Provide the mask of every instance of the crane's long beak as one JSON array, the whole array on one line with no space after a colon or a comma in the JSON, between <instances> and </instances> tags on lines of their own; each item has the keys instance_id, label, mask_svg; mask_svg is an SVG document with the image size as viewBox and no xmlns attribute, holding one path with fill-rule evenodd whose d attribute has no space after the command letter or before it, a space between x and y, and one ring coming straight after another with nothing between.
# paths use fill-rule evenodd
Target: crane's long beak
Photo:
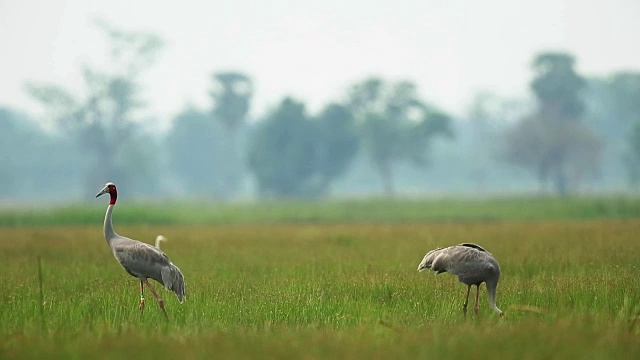
<instances>
[{"instance_id":1,"label":"crane's long beak","mask_svg":"<svg viewBox=\"0 0 640 360\"><path fill-rule=\"evenodd\" d=\"M96 198L104 194L109 192L108 186L105 186L96 196Z\"/></svg>"}]
</instances>

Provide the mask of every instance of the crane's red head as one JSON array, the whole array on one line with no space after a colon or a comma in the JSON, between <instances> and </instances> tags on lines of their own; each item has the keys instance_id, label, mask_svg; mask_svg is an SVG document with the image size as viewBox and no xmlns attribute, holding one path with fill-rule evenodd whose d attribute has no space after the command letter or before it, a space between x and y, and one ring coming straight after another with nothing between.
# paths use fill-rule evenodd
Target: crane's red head
<instances>
[{"instance_id":1,"label":"crane's red head","mask_svg":"<svg viewBox=\"0 0 640 360\"><path fill-rule=\"evenodd\" d=\"M115 205L117 198L117 191L116 186L114 183L108 182L105 186L96 196L97 197L98 197L104 194L109 193L110 195L110 203L111 205Z\"/></svg>"}]
</instances>

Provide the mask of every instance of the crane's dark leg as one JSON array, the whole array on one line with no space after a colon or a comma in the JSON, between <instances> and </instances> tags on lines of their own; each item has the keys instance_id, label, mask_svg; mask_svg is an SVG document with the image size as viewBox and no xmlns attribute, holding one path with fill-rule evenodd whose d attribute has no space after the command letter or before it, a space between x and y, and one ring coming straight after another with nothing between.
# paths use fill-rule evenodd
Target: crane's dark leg
<instances>
[{"instance_id":1,"label":"crane's dark leg","mask_svg":"<svg viewBox=\"0 0 640 360\"><path fill-rule=\"evenodd\" d=\"M476 316L478 315L478 311L479 293L479 288L480 284L477 284L476 286L477 290L476 295L474 307L474 312Z\"/></svg>"},{"instance_id":2,"label":"crane's dark leg","mask_svg":"<svg viewBox=\"0 0 640 360\"><path fill-rule=\"evenodd\" d=\"M140 296L140 303L139 307L141 312L145 311L144 310L145 305L144 292L144 285L142 279L140 282L141 295Z\"/></svg>"},{"instance_id":3,"label":"crane's dark leg","mask_svg":"<svg viewBox=\"0 0 640 360\"><path fill-rule=\"evenodd\" d=\"M463 306L463 312L466 317L468 301L470 293L471 285L468 285L468 289L467 291L465 300Z\"/></svg>"},{"instance_id":4,"label":"crane's dark leg","mask_svg":"<svg viewBox=\"0 0 640 360\"><path fill-rule=\"evenodd\" d=\"M148 280L144 280L146 281L144 282L158 301L159 304L164 313L166 318L168 319L168 316L166 311L165 308L163 299L159 296L151 285Z\"/></svg>"}]
</instances>

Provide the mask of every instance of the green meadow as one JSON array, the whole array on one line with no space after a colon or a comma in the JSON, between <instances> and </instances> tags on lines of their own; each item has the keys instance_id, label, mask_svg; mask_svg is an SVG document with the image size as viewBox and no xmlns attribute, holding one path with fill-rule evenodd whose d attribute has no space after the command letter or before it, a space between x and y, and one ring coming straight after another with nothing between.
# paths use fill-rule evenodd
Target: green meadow
<instances>
[{"instance_id":1,"label":"green meadow","mask_svg":"<svg viewBox=\"0 0 640 360\"><path fill-rule=\"evenodd\" d=\"M150 293L144 313L138 310L139 282L127 274L112 256L101 232L106 201L99 201L102 206L0 210L0 358L150 358L373 359L426 358L521 359L640 359L640 199L612 197L606 198L579 198L449 199L414 201L360 200L316 203L302 202L227 205L221 206L177 204L169 211L160 204L135 204L120 200L114 212L114 224L119 234L151 243L159 233L170 239L161 246L186 277L187 300L181 305L174 294L160 289L170 317L167 321ZM503 273L498 287L497 303L507 316L500 318L488 307L485 286L481 286L479 315L463 316L462 309L466 287L449 274L417 273L416 267L428 250L464 242L477 242L495 255ZM43 280L39 282L38 259Z\"/></svg>"}]
</instances>

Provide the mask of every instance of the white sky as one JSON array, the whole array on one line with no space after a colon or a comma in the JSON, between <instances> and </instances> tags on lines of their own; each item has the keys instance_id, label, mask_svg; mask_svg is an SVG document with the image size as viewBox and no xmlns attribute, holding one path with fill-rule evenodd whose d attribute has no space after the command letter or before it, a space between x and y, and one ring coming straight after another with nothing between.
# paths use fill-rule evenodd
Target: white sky
<instances>
[{"instance_id":1,"label":"white sky","mask_svg":"<svg viewBox=\"0 0 640 360\"><path fill-rule=\"evenodd\" d=\"M369 75L379 75L389 79L407 78L416 82L425 99L455 114L463 114L476 91L485 89L509 96L525 96L532 75L529 66L534 55L540 50L567 50L577 57L579 71L587 75L601 75L624 69L640 70L640 0L482 0L397 0L393 1L345 0L300 1L296 0L249 1L241 0L163 2L150 0L96 2L83 0L0 0L0 105L22 109L32 114L42 114L42 109L24 91L25 81L53 82L78 90L82 89L80 66L86 64L101 66L107 62L107 39L93 23L98 17L125 31L151 31L164 39L166 44L157 61L144 77L144 97L149 105L148 114L166 122L189 103L204 107L210 106L211 72L225 70L237 70L249 74L256 84L253 114L261 114L284 96L293 95L306 102L313 113L331 100L343 98L349 86Z\"/></svg>"}]
</instances>

